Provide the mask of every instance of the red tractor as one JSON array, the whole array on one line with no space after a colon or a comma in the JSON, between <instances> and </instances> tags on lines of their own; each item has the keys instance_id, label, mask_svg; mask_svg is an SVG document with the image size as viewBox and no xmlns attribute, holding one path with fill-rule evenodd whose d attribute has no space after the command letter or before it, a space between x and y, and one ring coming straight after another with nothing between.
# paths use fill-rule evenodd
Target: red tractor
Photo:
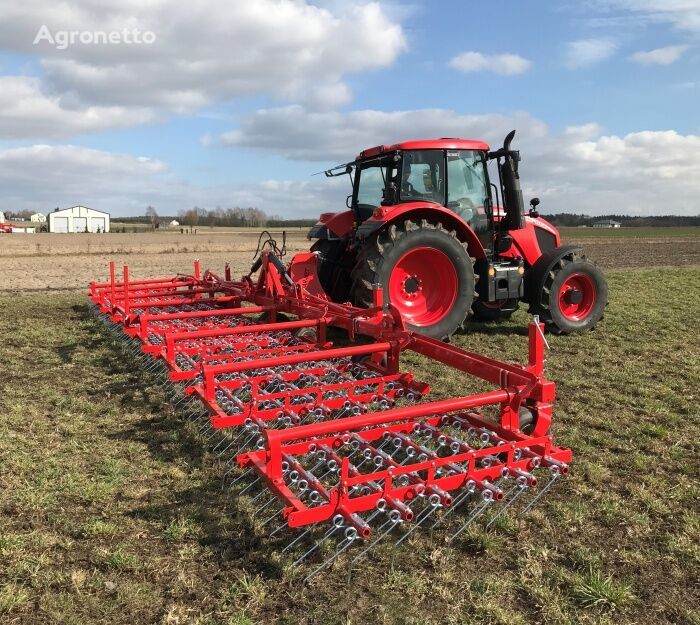
<instances>
[{"instance_id":1,"label":"red tractor","mask_svg":"<svg viewBox=\"0 0 700 625\"><path fill-rule=\"evenodd\" d=\"M410 141L363 150L355 161L327 170L326 177L349 175L353 193L346 198L347 211L323 214L307 236L317 240L310 250L315 253L319 280L326 294L336 302L351 301L360 306L371 307L373 285L380 284L388 301L399 311L410 329L444 340L461 328L470 311L477 320L491 320L512 315L521 300L529 304L531 313L538 315L550 331L563 334L593 329L602 316L607 303L608 288L603 274L577 245L562 245L558 230L537 214L538 198L532 198L530 211L525 213L518 172L519 152L510 148L515 131L510 132L502 148L492 152L485 142L450 138ZM498 186L490 181L488 163L496 162Z\"/></svg>"}]
</instances>

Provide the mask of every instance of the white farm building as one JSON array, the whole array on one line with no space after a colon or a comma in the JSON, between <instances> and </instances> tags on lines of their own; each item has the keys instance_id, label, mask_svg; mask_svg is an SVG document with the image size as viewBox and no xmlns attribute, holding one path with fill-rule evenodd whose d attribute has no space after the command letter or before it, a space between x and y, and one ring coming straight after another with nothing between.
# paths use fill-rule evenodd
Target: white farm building
<instances>
[{"instance_id":1,"label":"white farm building","mask_svg":"<svg viewBox=\"0 0 700 625\"><path fill-rule=\"evenodd\" d=\"M109 232L110 228L110 215L105 212L82 206L74 206L69 208L53 210L48 216L49 231L53 233L66 233L89 232L95 233Z\"/></svg>"}]
</instances>

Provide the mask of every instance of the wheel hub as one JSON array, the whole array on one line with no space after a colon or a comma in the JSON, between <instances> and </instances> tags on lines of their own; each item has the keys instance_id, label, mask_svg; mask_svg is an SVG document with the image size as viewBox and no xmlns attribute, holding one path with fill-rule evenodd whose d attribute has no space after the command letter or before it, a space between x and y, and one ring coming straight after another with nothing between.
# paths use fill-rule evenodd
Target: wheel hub
<instances>
[{"instance_id":1,"label":"wheel hub","mask_svg":"<svg viewBox=\"0 0 700 625\"><path fill-rule=\"evenodd\" d=\"M415 298L422 289L421 282L417 276L413 275L405 279L403 285L403 289L402 294L406 297L411 298Z\"/></svg>"},{"instance_id":2,"label":"wheel hub","mask_svg":"<svg viewBox=\"0 0 700 625\"><path fill-rule=\"evenodd\" d=\"M563 282L559 292L559 308L563 316L567 319L573 321L581 321L590 315L595 306L596 300L596 290L594 282L589 276L582 273L576 273L566 278Z\"/></svg>"},{"instance_id":3,"label":"wheel hub","mask_svg":"<svg viewBox=\"0 0 700 625\"><path fill-rule=\"evenodd\" d=\"M450 312L457 297L458 281L456 270L450 257L440 250L430 247L421 247L410 250L400 257L394 266L388 281L388 298L410 325L423 327L436 324Z\"/></svg>"}]
</instances>

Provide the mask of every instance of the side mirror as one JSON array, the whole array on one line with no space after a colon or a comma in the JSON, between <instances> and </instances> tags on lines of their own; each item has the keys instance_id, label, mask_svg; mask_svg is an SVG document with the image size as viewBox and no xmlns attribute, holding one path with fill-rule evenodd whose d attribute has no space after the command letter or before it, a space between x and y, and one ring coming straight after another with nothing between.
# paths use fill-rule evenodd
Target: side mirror
<instances>
[{"instance_id":1,"label":"side mirror","mask_svg":"<svg viewBox=\"0 0 700 625\"><path fill-rule=\"evenodd\" d=\"M351 194L346 197L346 207L350 209L352 208L351 201L352 203L352 194Z\"/></svg>"},{"instance_id":2,"label":"side mirror","mask_svg":"<svg viewBox=\"0 0 700 625\"><path fill-rule=\"evenodd\" d=\"M530 203L531 209L530 207L529 215L534 218L539 217L539 214L536 208L540 203L540 199L536 197L531 199Z\"/></svg>"}]
</instances>

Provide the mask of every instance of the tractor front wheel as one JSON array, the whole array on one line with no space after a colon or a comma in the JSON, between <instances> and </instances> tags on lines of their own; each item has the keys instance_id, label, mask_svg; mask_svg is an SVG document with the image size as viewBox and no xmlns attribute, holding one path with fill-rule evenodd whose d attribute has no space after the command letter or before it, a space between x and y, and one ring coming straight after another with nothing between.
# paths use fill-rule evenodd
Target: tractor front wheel
<instances>
[{"instance_id":1,"label":"tractor front wheel","mask_svg":"<svg viewBox=\"0 0 700 625\"><path fill-rule=\"evenodd\" d=\"M583 255L573 252L557 261L545 277L542 289L530 310L534 314L539 314L549 331L558 334L569 334L593 329L603 316L608 299L608 286L600 269Z\"/></svg>"},{"instance_id":2,"label":"tractor front wheel","mask_svg":"<svg viewBox=\"0 0 700 625\"><path fill-rule=\"evenodd\" d=\"M463 323L473 303L475 280L472 260L454 232L445 230L442 225L423 220L419 223L409 221L392 225L365 245L358 255L358 261L352 273L354 298L357 305L367 307L372 305L372 287L378 283L383 289L385 298L398 309L409 328L431 337L442 339L449 338Z\"/></svg>"}]
</instances>

